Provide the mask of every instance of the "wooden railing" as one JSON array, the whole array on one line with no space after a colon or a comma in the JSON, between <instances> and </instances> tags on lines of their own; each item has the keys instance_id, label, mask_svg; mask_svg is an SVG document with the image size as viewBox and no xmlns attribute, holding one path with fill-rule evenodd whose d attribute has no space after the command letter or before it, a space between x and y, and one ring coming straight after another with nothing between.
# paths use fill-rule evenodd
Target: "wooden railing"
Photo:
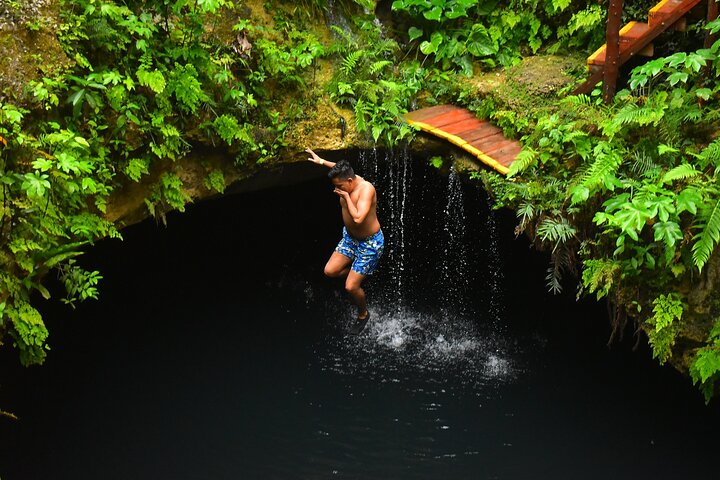
<instances>
[{"instance_id":1,"label":"wooden railing","mask_svg":"<svg viewBox=\"0 0 720 480\"><path fill-rule=\"evenodd\" d=\"M636 22L631 22L620 30L620 18L622 14L623 0L610 0L606 37L606 43L592 55L588 59L589 78L575 90L574 94L589 93L602 79L604 101L609 102L614 95L620 66L635 56L645 54L652 54L652 46L651 42L663 32L675 26L677 28L684 22L684 18L692 9L700 4L701 0L662 0L649 11L648 23ZM716 0L708 0L707 20L711 21L717 17L718 11ZM708 36L706 44L710 41Z\"/></svg>"}]
</instances>

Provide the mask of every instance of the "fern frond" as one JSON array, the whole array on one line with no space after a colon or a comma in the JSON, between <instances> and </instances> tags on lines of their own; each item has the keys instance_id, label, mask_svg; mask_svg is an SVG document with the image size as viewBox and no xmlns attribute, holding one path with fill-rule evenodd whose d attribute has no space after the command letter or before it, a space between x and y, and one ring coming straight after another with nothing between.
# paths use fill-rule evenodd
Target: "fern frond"
<instances>
[{"instance_id":1,"label":"fern frond","mask_svg":"<svg viewBox=\"0 0 720 480\"><path fill-rule=\"evenodd\" d=\"M694 104L689 108L684 114L682 118L683 123L695 123L699 122L702 118L702 110Z\"/></svg>"},{"instance_id":2,"label":"fern frond","mask_svg":"<svg viewBox=\"0 0 720 480\"><path fill-rule=\"evenodd\" d=\"M613 286L618 278L621 271L620 265L617 261L610 259L593 259L584 261L584 267L582 275L583 286L588 289L589 293L595 293L598 300L605 296L607 296Z\"/></svg>"},{"instance_id":3,"label":"fern frond","mask_svg":"<svg viewBox=\"0 0 720 480\"><path fill-rule=\"evenodd\" d=\"M562 287L560 282L562 278L561 272L557 262L552 258L550 268L549 266L547 270L547 274L545 278L547 282L546 285L548 287L548 291L554 294L558 294L562 292Z\"/></svg>"},{"instance_id":4,"label":"fern frond","mask_svg":"<svg viewBox=\"0 0 720 480\"><path fill-rule=\"evenodd\" d=\"M594 152L596 159L582 174L580 184L591 191L602 185L608 187L612 182L617 171L622 163L622 156L616 151L610 148L609 144L602 142L595 147Z\"/></svg>"},{"instance_id":5,"label":"fern frond","mask_svg":"<svg viewBox=\"0 0 720 480\"><path fill-rule=\"evenodd\" d=\"M359 61L364 54L364 50L360 49L350 53L343 59L341 66L341 70L344 74L350 76L354 74L354 70L357 66Z\"/></svg>"},{"instance_id":6,"label":"fern frond","mask_svg":"<svg viewBox=\"0 0 720 480\"><path fill-rule=\"evenodd\" d=\"M336 38L343 42L333 42L334 46L331 50L336 50L338 53L342 51L349 51L357 49L357 42L350 31L335 25L331 25L330 28L331 31Z\"/></svg>"},{"instance_id":7,"label":"fern frond","mask_svg":"<svg viewBox=\"0 0 720 480\"><path fill-rule=\"evenodd\" d=\"M720 240L720 199L718 199L714 205L701 215L706 219L706 223L702 227L702 231L695 237L698 241L692 246L693 262L700 272L709 259L715 247Z\"/></svg>"},{"instance_id":8,"label":"fern frond","mask_svg":"<svg viewBox=\"0 0 720 480\"><path fill-rule=\"evenodd\" d=\"M576 275L573 250L569 248L565 248L553 253L550 260L550 266L547 270L546 278L548 290L554 294L558 294L562 292L562 287L561 282L564 272Z\"/></svg>"},{"instance_id":9,"label":"fern frond","mask_svg":"<svg viewBox=\"0 0 720 480\"><path fill-rule=\"evenodd\" d=\"M576 230L574 226L572 226L566 218L562 217L558 220L551 218L547 218L542 221L538 228L538 235L543 242L548 241L555 242L553 249L553 253L560 244L566 242L575 236Z\"/></svg>"},{"instance_id":10,"label":"fern frond","mask_svg":"<svg viewBox=\"0 0 720 480\"><path fill-rule=\"evenodd\" d=\"M515 229L516 236L518 236L523 232L524 232L530 222L536 215L534 204L526 202L522 202L518 207L516 212L516 216L520 219L520 223L518 225Z\"/></svg>"},{"instance_id":11,"label":"fern frond","mask_svg":"<svg viewBox=\"0 0 720 480\"><path fill-rule=\"evenodd\" d=\"M630 167L630 170L637 176L648 176L647 173L654 171L659 170L660 166L655 162L653 157L642 150L641 152L633 152L634 161Z\"/></svg>"},{"instance_id":12,"label":"fern frond","mask_svg":"<svg viewBox=\"0 0 720 480\"><path fill-rule=\"evenodd\" d=\"M564 135L562 139L563 143L575 142L579 138L583 138L583 139L588 137L588 134L586 132L579 130L574 130Z\"/></svg>"},{"instance_id":13,"label":"fern frond","mask_svg":"<svg viewBox=\"0 0 720 480\"><path fill-rule=\"evenodd\" d=\"M576 106L593 106L593 101L591 97L585 94L580 94L578 95L571 95L566 97L559 102L562 104L566 104Z\"/></svg>"},{"instance_id":14,"label":"fern frond","mask_svg":"<svg viewBox=\"0 0 720 480\"><path fill-rule=\"evenodd\" d=\"M511 177L525 170L531 166L536 162L537 158L537 152L531 148L525 146L521 151L511 165L507 177Z\"/></svg>"},{"instance_id":15,"label":"fern frond","mask_svg":"<svg viewBox=\"0 0 720 480\"><path fill-rule=\"evenodd\" d=\"M616 124L620 125L635 124L641 126L652 124L656 124L664 117L664 109L661 107L653 108L651 104L649 103L642 106L631 104L624 107L616 114L613 120Z\"/></svg>"},{"instance_id":16,"label":"fern frond","mask_svg":"<svg viewBox=\"0 0 720 480\"><path fill-rule=\"evenodd\" d=\"M526 222L530 220L535 217L535 206L531 203L524 202L520 204L516 213L516 216L521 219L522 222Z\"/></svg>"},{"instance_id":17,"label":"fern frond","mask_svg":"<svg viewBox=\"0 0 720 480\"><path fill-rule=\"evenodd\" d=\"M715 140L711 143L702 151L698 154L698 158L701 162L701 167L705 167L709 165L712 165L716 167L720 167L720 138Z\"/></svg>"},{"instance_id":18,"label":"fern frond","mask_svg":"<svg viewBox=\"0 0 720 480\"><path fill-rule=\"evenodd\" d=\"M392 55L396 53L399 49L398 43L394 40L390 38L386 38L377 42L373 46L373 51L378 55Z\"/></svg>"},{"instance_id":19,"label":"fern frond","mask_svg":"<svg viewBox=\"0 0 720 480\"><path fill-rule=\"evenodd\" d=\"M668 171L663 177L662 182L665 183L669 183L675 180L691 178L698 175L702 172L696 169L695 167L686 163L684 163Z\"/></svg>"},{"instance_id":20,"label":"fern frond","mask_svg":"<svg viewBox=\"0 0 720 480\"><path fill-rule=\"evenodd\" d=\"M394 63L388 60L380 60L382 61L377 61L371 64L369 69L371 74L375 75L379 72L385 67Z\"/></svg>"}]
</instances>

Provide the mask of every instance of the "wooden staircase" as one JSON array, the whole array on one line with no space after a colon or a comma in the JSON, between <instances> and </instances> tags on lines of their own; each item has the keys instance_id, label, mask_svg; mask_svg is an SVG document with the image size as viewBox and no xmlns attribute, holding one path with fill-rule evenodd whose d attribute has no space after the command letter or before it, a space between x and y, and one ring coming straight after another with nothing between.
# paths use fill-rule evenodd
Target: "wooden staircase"
<instances>
[{"instance_id":1,"label":"wooden staircase","mask_svg":"<svg viewBox=\"0 0 720 480\"><path fill-rule=\"evenodd\" d=\"M613 58L607 43L590 56L587 61L589 74L588 79L575 90L574 94L587 94L606 76L606 69L614 67L614 71L636 55L653 56L653 48L652 41L665 31L672 28L682 31L685 27L685 16L700 3L700 0L662 0L649 11L648 23L631 21L619 31L619 49L617 49L617 58ZM611 25L609 20L608 33L608 38L611 38Z\"/></svg>"}]
</instances>

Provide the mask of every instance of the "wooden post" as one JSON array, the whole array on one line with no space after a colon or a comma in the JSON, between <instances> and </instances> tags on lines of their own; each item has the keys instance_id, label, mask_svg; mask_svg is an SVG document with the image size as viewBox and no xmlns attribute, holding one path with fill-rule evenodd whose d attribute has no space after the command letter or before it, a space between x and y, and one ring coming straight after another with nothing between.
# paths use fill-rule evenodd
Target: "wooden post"
<instances>
[{"instance_id":1,"label":"wooden post","mask_svg":"<svg viewBox=\"0 0 720 480\"><path fill-rule=\"evenodd\" d=\"M619 70L620 42L619 35L623 5L623 0L611 0L609 5L607 26L606 33L606 56L604 68L603 87L603 99L606 104L610 102L615 94Z\"/></svg>"},{"instance_id":2,"label":"wooden post","mask_svg":"<svg viewBox=\"0 0 720 480\"><path fill-rule=\"evenodd\" d=\"M718 17L718 5L716 0L708 0L707 17L707 23L708 23L714 20ZM710 48L717 39L717 34L712 34L712 36L709 31L706 34L704 45L704 48Z\"/></svg>"}]
</instances>

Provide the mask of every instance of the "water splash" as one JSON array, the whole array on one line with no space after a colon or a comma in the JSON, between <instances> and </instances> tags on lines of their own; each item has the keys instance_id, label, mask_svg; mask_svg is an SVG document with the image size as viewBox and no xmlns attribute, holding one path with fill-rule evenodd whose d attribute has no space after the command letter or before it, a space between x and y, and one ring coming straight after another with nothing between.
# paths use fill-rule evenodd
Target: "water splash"
<instances>
[{"instance_id":1,"label":"water splash","mask_svg":"<svg viewBox=\"0 0 720 480\"><path fill-rule=\"evenodd\" d=\"M519 370L510 356L499 348L494 338L481 335L472 324L460 322L439 322L435 314L418 312L408 309L386 309L371 307L372 320L361 336L348 336L331 333L319 344L319 348L328 349L327 353L316 355L322 369L381 382L400 382L403 375L414 376L419 372L442 373L441 377L434 374L440 381L453 377L455 385L478 386L498 385L514 379ZM342 331L349 327L353 320L349 315L337 328Z\"/></svg>"}]
</instances>

